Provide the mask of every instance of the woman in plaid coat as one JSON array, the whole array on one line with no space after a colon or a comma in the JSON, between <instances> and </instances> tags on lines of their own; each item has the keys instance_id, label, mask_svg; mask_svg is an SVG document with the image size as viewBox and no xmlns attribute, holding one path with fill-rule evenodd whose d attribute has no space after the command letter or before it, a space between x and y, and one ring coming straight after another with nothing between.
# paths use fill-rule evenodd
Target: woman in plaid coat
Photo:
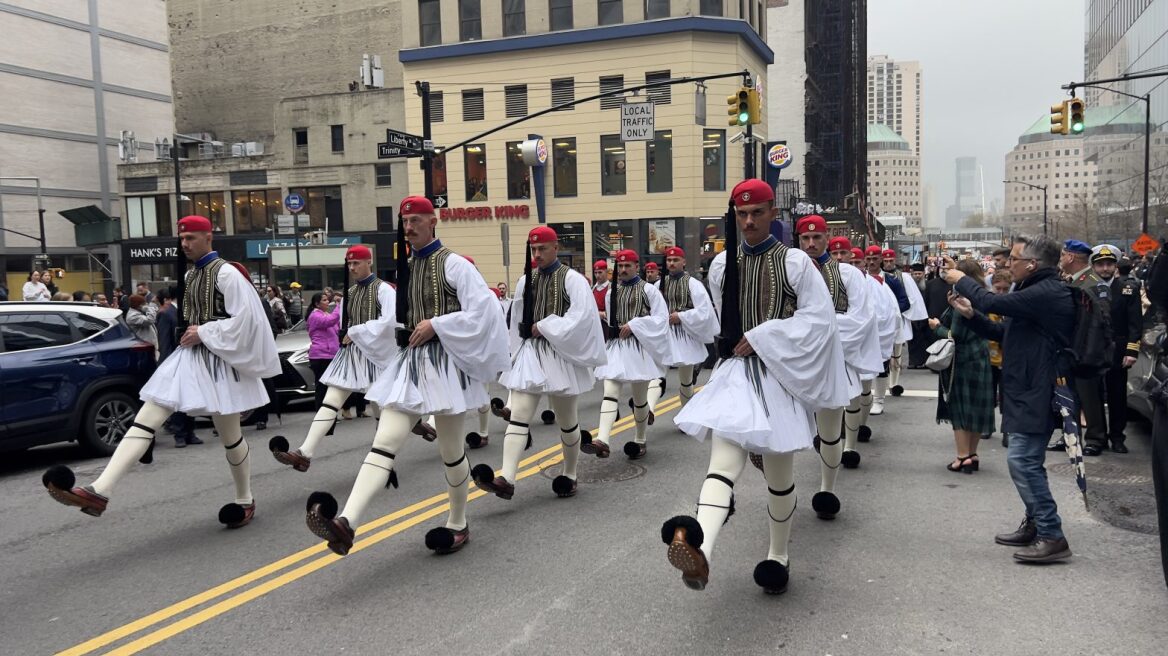
<instances>
[{"instance_id":1,"label":"woman in plaid coat","mask_svg":"<svg viewBox=\"0 0 1168 656\"><path fill-rule=\"evenodd\" d=\"M946 422L952 424L956 448L956 459L947 466L950 471L971 474L979 468L977 449L981 436L994 430L994 398L992 374L987 341L973 332L966 319L950 308L939 319L929 318L929 325L939 339L953 338L955 347L952 366L939 375L939 392L936 418L938 423ZM980 267L972 260L964 260L958 263L958 269L974 280L981 281L983 277ZM955 297L951 291L949 296L951 304Z\"/></svg>"}]
</instances>

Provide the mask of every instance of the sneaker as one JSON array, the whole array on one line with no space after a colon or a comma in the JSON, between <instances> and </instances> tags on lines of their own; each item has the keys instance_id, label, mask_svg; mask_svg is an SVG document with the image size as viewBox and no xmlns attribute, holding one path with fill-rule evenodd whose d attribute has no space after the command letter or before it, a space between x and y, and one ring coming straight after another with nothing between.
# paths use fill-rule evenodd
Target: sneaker
<instances>
[{"instance_id":1,"label":"sneaker","mask_svg":"<svg viewBox=\"0 0 1168 656\"><path fill-rule=\"evenodd\" d=\"M872 406L869 414L873 416L878 416L884 414L884 399L878 398L873 400Z\"/></svg>"}]
</instances>

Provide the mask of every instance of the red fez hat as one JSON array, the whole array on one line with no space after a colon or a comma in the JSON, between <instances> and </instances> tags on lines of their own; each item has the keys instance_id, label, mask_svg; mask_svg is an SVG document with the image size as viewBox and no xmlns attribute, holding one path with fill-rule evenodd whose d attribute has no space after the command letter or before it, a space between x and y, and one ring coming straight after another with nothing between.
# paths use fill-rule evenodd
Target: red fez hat
<instances>
[{"instance_id":1,"label":"red fez hat","mask_svg":"<svg viewBox=\"0 0 1168 656\"><path fill-rule=\"evenodd\" d=\"M683 250L679 247L674 246L666 249L664 253L667 258L672 257L685 258L685 254Z\"/></svg>"},{"instance_id":2,"label":"red fez hat","mask_svg":"<svg viewBox=\"0 0 1168 656\"><path fill-rule=\"evenodd\" d=\"M886 249L882 251L882 255L883 259L895 259L897 255L896 251L892 249Z\"/></svg>"},{"instance_id":3,"label":"red fez hat","mask_svg":"<svg viewBox=\"0 0 1168 656\"><path fill-rule=\"evenodd\" d=\"M864 259L864 254L862 250L856 247L851 248L851 252L853 259Z\"/></svg>"},{"instance_id":4,"label":"red fez hat","mask_svg":"<svg viewBox=\"0 0 1168 656\"><path fill-rule=\"evenodd\" d=\"M849 239L845 237L840 237L836 236L829 240L828 245L828 252L834 252L844 250L850 251L852 249L852 245Z\"/></svg>"},{"instance_id":5,"label":"red fez hat","mask_svg":"<svg viewBox=\"0 0 1168 656\"><path fill-rule=\"evenodd\" d=\"M883 250L877 245L872 245L867 247L865 251L865 255L869 255L882 256Z\"/></svg>"},{"instance_id":6,"label":"red fez hat","mask_svg":"<svg viewBox=\"0 0 1168 656\"><path fill-rule=\"evenodd\" d=\"M799 220L796 225L796 234L802 234L806 232L816 232L821 233L826 232L826 223L822 216L816 215L808 215Z\"/></svg>"},{"instance_id":7,"label":"red fez hat","mask_svg":"<svg viewBox=\"0 0 1168 656\"><path fill-rule=\"evenodd\" d=\"M558 235L550 226L542 225L534 228L529 232L528 239L528 243L532 244L551 243L558 240Z\"/></svg>"},{"instance_id":8,"label":"red fez hat","mask_svg":"<svg viewBox=\"0 0 1168 656\"><path fill-rule=\"evenodd\" d=\"M645 267L646 271L651 270L655 270L659 269L658 263L654 262L650 262L645 265Z\"/></svg>"},{"instance_id":9,"label":"red fez hat","mask_svg":"<svg viewBox=\"0 0 1168 656\"><path fill-rule=\"evenodd\" d=\"M598 260L593 264L593 269L603 269L607 270L607 260Z\"/></svg>"},{"instance_id":10,"label":"red fez hat","mask_svg":"<svg viewBox=\"0 0 1168 656\"><path fill-rule=\"evenodd\" d=\"M420 196L410 196L403 199L400 205L399 212L399 216L412 215L431 215L435 212L432 202L427 198Z\"/></svg>"},{"instance_id":11,"label":"red fez hat","mask_svg":"<svg viewBox=\"0 0 1168 656\"><path fill-rule=\"evenodd\" d=\"M469 262L473 265L477 265L475 261L472 256L467 255L462 256Z\"/></svg>"},{"instance_id":12,"label":"red fez hat","mask_svg":"<svg viewBox=\"0 0 1168 656\"><path fill-rule=\"evenodd\" d=\"M616 262L621 263L626 263L628 262L635 263L639 262L639 258L636 252L631 250L624 250L618 251L615 257Z\"/></svg>"},{"instance_id":13,"label":"red fez hat","mask_svg":"<svg viewBox=\"0 0 1168 656\"><path fill-rule=\"evenodd\" d=\"M178 223L178 232L213 232L213 227L209 219L196 215L192 215L181 218Z\"/></svg>"},{"instance_id":14,"label":"red fez hat","mask_svg":"<svg viewBox=\"0 0 1168 656\"><path fill-rule=\"evenodd\" d=\"M372 254L370 249L363 245L353 245L346 251L345 261L368 260L372 260Z\"/></svg>"},{"instance_id":15,"label":"red fez hat","mask_svg":"<svg viewBox=\"0 0 1168 656\"><path fill-rule=\"evenodd\" d=\"M732 198L735 206L752 205L774 200L774 190L767 184L763 181L758 179L747 179L737 184L732 191Z\"/></svg>"},{"instance_id":16,"label":"red fez hat","mask_svg":"<svg viewBox=\"0 0 1168 656\"><path fill-rule=\"evenodd\" d=\"M496 287L489 287L490 290L495 294L497 298L502 298L502 291Z\"/></svg>"}]
</instances>

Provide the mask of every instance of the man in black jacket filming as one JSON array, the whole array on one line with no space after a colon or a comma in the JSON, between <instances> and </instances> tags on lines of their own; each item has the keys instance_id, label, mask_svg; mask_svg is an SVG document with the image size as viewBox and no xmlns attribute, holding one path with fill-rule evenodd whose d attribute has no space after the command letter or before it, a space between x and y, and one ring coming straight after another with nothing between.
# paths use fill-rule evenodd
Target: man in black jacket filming
<instances>
[{"instance_id":1,"label":"man in black jacket filming","mask_svg":"<svg viewBox=\"0 0 1168 656\"><path fill-rule=\"evenodd\" d=\"M1056 340L1063 344L1070 342L1074 316L1074 308L1070 289L1059 278L1057 268L1061 248L1059 244L1045 235L1015 237L1008 264L1016 285L1013 293L1002 295L992 294L976 281L966 279L949 257L945 258L944 279L953 285L956 296L950 300L955 309L970 320L971 327L985 338L998 341L1003 348L1002 391L1002 431L1010 436L1007 460L1011 477L1025 506L1026 516L1016 532L995 536L996 543L1021 548L1013 557L1022 562L1048 563L1069 558L1071 554L1048 482L1045 467L1046 447L1055 425L1052 403L1056 380L1065 370L1060 365ZM1004 323L993 323L986 316L989 312L1005 317Z\"/></svg>"}]
</instances>

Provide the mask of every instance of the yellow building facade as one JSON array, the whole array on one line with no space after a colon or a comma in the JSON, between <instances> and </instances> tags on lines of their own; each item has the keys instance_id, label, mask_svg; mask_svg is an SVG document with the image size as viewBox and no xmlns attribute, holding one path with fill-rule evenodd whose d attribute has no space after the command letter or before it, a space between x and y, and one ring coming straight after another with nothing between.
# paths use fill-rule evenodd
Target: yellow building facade
<instances>
[{"instance_id":1,"label":"yellow building facade","mask_svg":"<svg viewBox=\"0 0 1168 656\"><path fill-rule=\"evenodd\" d=\"M408 133L423 134L422 102L408 93L417 80L430 84L432 139L443 150L434 167L435 195L440 197L439 237L455 251L472 256L489 282L506 281L500 223L510 225L511 285L522 270L525 233L540 221L536 193L541 174L523 163L518 144L536 135L547 145L547 158L542 177L545 222L561 233L563 261L583 272L618 248L633 248L645 259L660 259L669 244L686 248L691 269L701 267L703 243L712 258L730 190L744 175L744 144L731 142L746 128L727 125L727 97L740 89L741 76L705 82L705 121L699 122L700 86L689 82L585 103L526 120L478 139L477 135L559 104L654 81L748 71L760 87L773 54L759 35L762 17L745 4L697 2L664 3L674 16L648 20L629 15L649 8L649 3L624 4L623 23L584 25L584 16L603 19L596 2L550 3L569 6L579 26L550 32L546 3L541 16L528 15L524 35L503 36L504 25L512 35L519 29L515 14L492 16L484 3L478 28L460 22L458 1L442 0L439 15L422 3L405 5L404 48L400 54L406 90L405 119ZM650 141L621 141L621 104L653 101L655 131ZM701 8L712 11L717 8L749 11L747 18L677 14ZM409 165L410 193L422 194L425 180L420 165ZM753 126L756 137L766 139L766 124Z\"/></svg>"}]
</instances>

